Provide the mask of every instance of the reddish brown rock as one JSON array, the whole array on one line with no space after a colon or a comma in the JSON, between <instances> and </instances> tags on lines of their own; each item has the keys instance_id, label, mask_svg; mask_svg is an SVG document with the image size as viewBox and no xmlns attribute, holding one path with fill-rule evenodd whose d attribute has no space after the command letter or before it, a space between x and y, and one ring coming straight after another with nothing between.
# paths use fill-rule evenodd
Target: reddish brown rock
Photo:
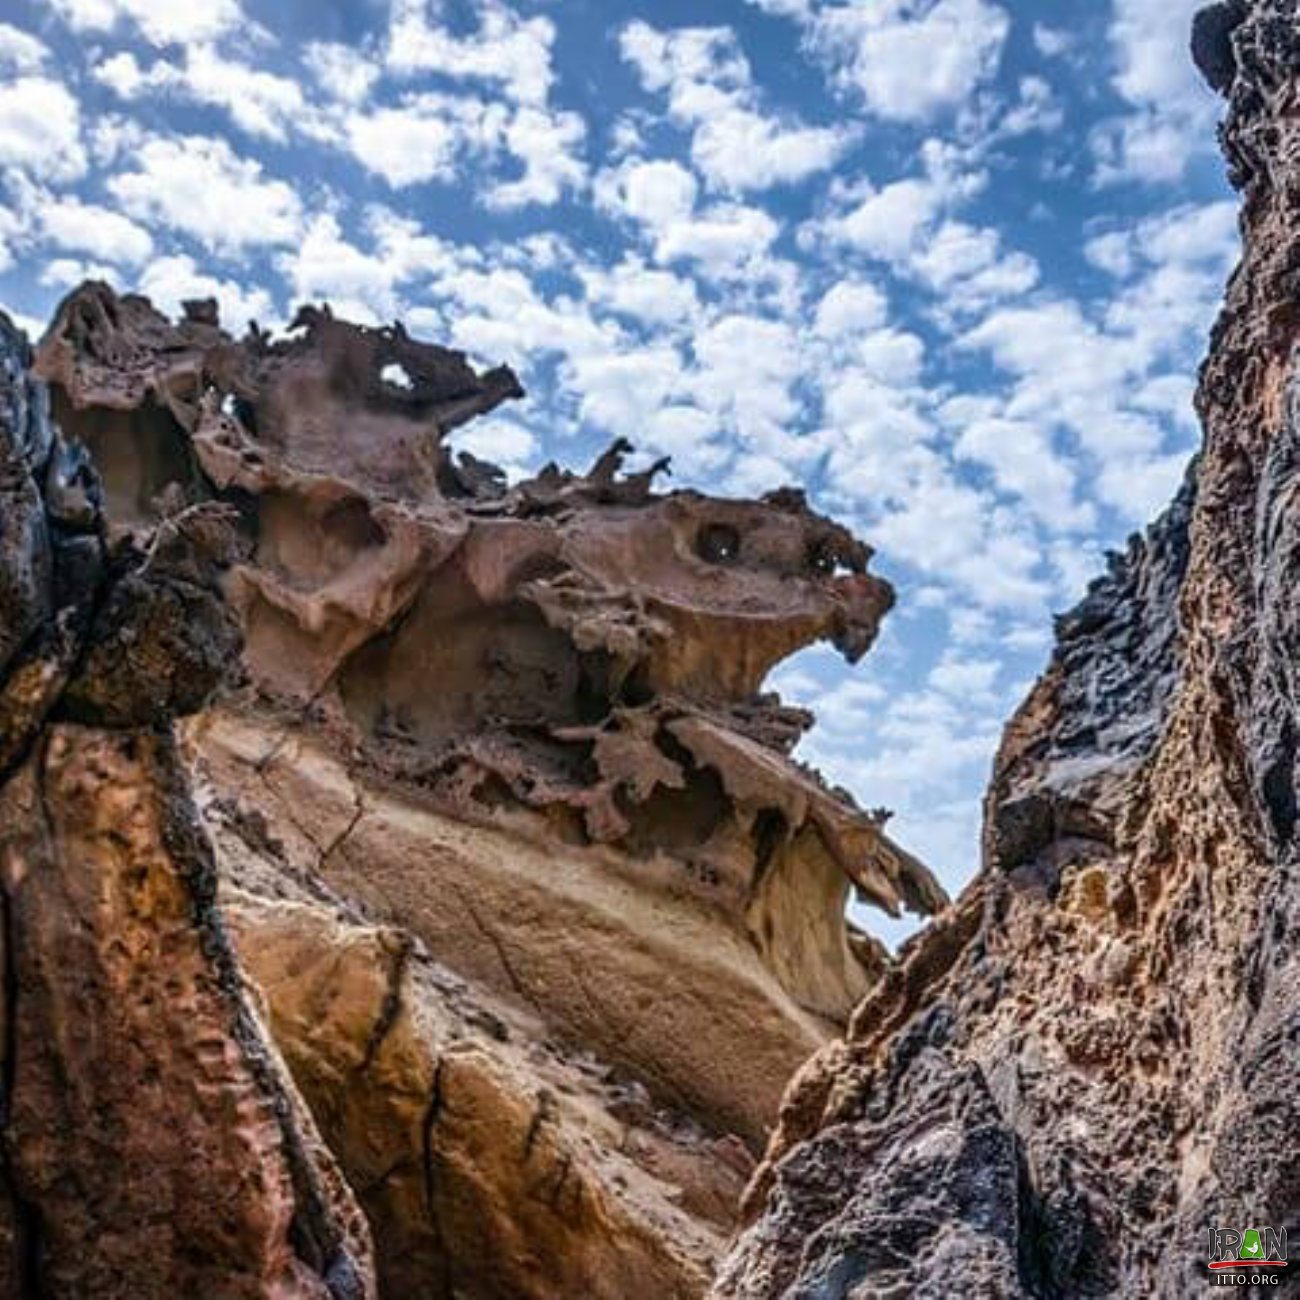
<instances>
[{"instance_id":1,"label":"reddish brown rock","mask_svg":"<svg viewBox=\"0 0 1300 1300\"><path fill-rule=\"evenodd\" d=\"M871 644L894 593L868 570L870 550L788 488L751 503L655 489L663 464L624 474L629 447L619 442L582 475L552 467L512 487L495 467L444 448L447 431L520 392L508 370L477 375L459 354L305 308L285 339L227 337L209 303L171 323L142 299L88 284L64 301L34 365L61 426L82 440L102 480L109 544L121 568L73 681L56 683L69 717L123 727L196 708L232 659L217 635L236 617L249 681L187 727L187 743L228 900L278 1043L374 1229L384 1293L476 1296L701 1294L732 1227L736 1200L792 1071L831 1036L890 959L844 919L850 889L888 911L931 911L945 900L933 877L848 798L790 756L811 718L760 692L768 671L796 649L825 638L855 662ZM163 682L157 717L135 717L129 681ZM207 574L219 570L227 606L212 600ZM174 644L167 630L183 622L198 634ZM51 613L33 604L25 616L40 627ZM190 607L186 582L208 594Z\"/></svg>"},{"instance_id":2,"label":"reddish brown rock","mask_svg":"<svg viewBox=\"0 0 1300 1300\"><path fill-rule=\"evenodd\" d=\"M44 391L29 379L27 344L0 316L0 627L0 930L4 961L0 1112L0 1271L7 1295L82 1298L279 1295L359 1298L374 1294L369 1229L251 1006L217 906L215 865L168 728L172 715L203 705L238 653L239 633L215 585L231 534L226 511L200 505L135 538L105 538L99 479L84 452L49 423Z\"/></svg>"},{"instance_id":3,"label":"reddish brown rock","mask_svg":"<svg viewBox=\"0 0 1300 1300\"><path fill-rule=\"evenodd\" d=\"M475 376L458 354L411 340L400 328L365 330L307 310L287 340L229 339L206 308L173 325L142 300L89 284L66 300L37 357L61 419L88 440L124 521L219 500L239 510L246 549L225 585L244 630L252 688L196 740L214 796L233 795L272 827L314 824L295 870L315 872L378 919L415 930L438 959L497 990L708 1123L760 1143L787 1075L847 1014L887 959L845 925L850 888L887 910L931 911L945 900L929 871L885 836L880 823L788 756L810 718L759 692L769 669L799 647L826 638L853 661L866 652L894 595L868 568L870 551L788 489L750 503L654 490L662 464L625 476L626 445L616 444L583 475L551 467L511 488L485 463L448 454L441 439L457 423L519 392L507 371Z\"/></svg>"}]
</instances>

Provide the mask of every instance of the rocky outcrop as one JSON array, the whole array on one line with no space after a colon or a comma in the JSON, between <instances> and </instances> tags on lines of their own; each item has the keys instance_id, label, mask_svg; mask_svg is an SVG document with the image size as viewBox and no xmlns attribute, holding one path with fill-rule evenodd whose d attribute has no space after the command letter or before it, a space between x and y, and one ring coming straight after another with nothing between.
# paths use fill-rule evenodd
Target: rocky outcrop
<instances>
[{"instance_id":1,"label":"rocky outcrop","mask_svg":"<svg viewBox=\"0 0 1300 1300\"><path fill-rule=\"evenodd\" d=\"M1206 1282L1207 1228L1293 1227L1300 1187L1288 1141L1300 1117L1297 896L1297 624L1288 581L1300 552L1295 207L1300 26L1295 0L1229 0L1196 20L1194 57L1230 103L1222 143L1244 200L1245 249L1199 385L1205 444L1172 506L1060 621L1050 667L1007 728L988 795L982 872L956 905L871 816L791 757L809 718L761 691L770 667L818 638L858 659L893 601L865 546L787 489L748 503L656 489L663 464L628 473L619 443L582 474L550 466L524 483L446 447L447 432L520 393L508 370L477 372L458 353L305 309L285 338L227 335L209 302L170 322L143 299L87 284L66 300L34 359L10 328L0 338L0 1025L0 1239L13 1295L632 1296L1181 1295ZM940 913L895 959L844 920L849 889L885 909Z\"/></svg>"},{"instance_id":2,"label":"rocky outcrop","mask_svg":"<svg viewBox=\"0 0 1300 1300\"><path fill-rule=\"evenodd\" d=\"M238 652L239 632L218 591L218 575L233 539L225 509L203 504L161 521L147 533L112 539L105 535L100 480L85 451L50 423L45 391L30 380L27 343L0 315L0 946L3 956L0 1134L0 1273L4 1295L90 1298L283 1295L358 1298L374 1294L369 1229L251 1005L217 903L214 863L170 729L171 716L203 705Z\"/></svg>"},{"instance_id":3,"label":"rocky outcrop","mask_svg":"<svg viewBox=\"0 0 1300 1300\"><path fill-rule=\"evenodd\" d=\"M446 448L449 430L521 393L509 370L476 373L458 353L304 308L284 339L225 334L210 303L191 303L174 323L141 298L89 283L64 301L22 384L77 446L96 495L94 523L115 575L56 681L60 708L83 725L134 729L189 712L182 747L212 848L220 899L277 1045L373 1232L381 1294L439 1296L698 1296L706 1289L734 1224L735 1207L793 1070L833 1036L892 959L844 917L850 889L888 911L932 912L946 901L930 872L886 835L883 823L790 756L811 718L761 691L768 670L795 650L824 638L854 662L869 649L894 593L869 571L870 550L788 488L750 503L655 489L666 462L627 474L621 442L580 475L551 466L513 487L496 467ZM23 600L15 570L13 604L35 636L61 626L51 610ZM104 818L116 806L101 787L85 790L85 816ZM244 678L207 702L236 659L242 639ZM143 800L165 773L152 765L132 779Z\"/></svg>"},{"instance_id":4,"label":"rocky outcrop","mask_svg":"<svg viewBox=\"0 0 1300 1300\"><path fill-rule=\"evenodd\" d=\"M1297 714L1294 570L1297 531L1296 212L1300 20L1294 0L1248 0L1215 6L1196 23L1195 54L1208 79L1229 96L1222 144L1244 199L1244 260L1231 282L1198 391L1205 444L1186 487L1165 517L1127 551L1060 626L1053 664L1006 732L987 806L986 864L965 897L917 939L854 1014L847 1036L812 1059L793 1084L765 1160L746 1197L747 1228L719 1275L718 1297L945 1295L959 1288L990 1296L1185 1295L1208 1282L1208 1229L1296 1224L1300 1182L1287 1135L1300 1123L1300 916L1295 835Z\"/></svg>"}]
</instances>

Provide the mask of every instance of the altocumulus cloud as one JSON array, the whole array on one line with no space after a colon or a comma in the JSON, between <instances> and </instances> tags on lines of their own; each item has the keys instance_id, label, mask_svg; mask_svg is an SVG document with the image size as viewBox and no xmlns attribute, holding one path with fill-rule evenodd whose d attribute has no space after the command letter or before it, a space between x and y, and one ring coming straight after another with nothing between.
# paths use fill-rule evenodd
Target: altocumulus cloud
<instances>
[{"instance_id":1,"label":"altocumulus cloud","mask_svg":"<svg viewBox=\"0 0 1300 1300\"><path fill-rule=\"evenodd\" d=\"M1103 555L1169 497L1196 437L1190 381L1236 247L1235 211L1211 157L1216 106L1184 54L1194 0L872 0L718 0L699 23L684 8L634 0L557 6L544 0L405 0L312 7L260 0L7 0L0 23L0 301L34 324L81 275L106 275L171 307L193 294L216 296L228 325L282 326L300 300L327 298L363 321L398 317L525 375L529 400L461 437L519 475L549 456L580 462L615 434L674 459L679 481L723 492L757 492L795 479L872 541L904 597L868 664L850 673L828 651L815 650L778 670L777 685L823 714L806 752L870 804L893 804L898 834L958 885L975 864L978 799L1001 722L1044 660L1051 612L1073 601Z\"/></svg>"}]
</instances>

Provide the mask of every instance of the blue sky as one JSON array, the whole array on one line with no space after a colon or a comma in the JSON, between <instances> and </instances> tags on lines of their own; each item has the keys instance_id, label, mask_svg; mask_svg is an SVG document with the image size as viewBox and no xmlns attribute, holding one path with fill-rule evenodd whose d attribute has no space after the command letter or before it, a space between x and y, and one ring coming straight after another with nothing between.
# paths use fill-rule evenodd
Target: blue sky
<instances>
[{"instance_id":1,"label":"blue sky","mask_svg":"<svg viewBox=\"0 0 1300 1300\"><path fill-rule=\"evenodd\" d=\"M639 0L204 0L0 0L0 302L34 328L74 282L98 274L174 308L182 297L215 293L228 326L285 323L299 301L327 298L358 320L406 319L417 332L519 369L530 398L458 439L521 472L551 457L578 464L618 434L649 455L672 453L678 483L746 495L793 480L871 541L902 598L876 650L854 671L817 649L782 667L774 684L821 716L802 752L868 804L895 808L894 832L957 888L976 867L978 806L1001 725L1047 659L1051 613L1071 605L1113 547L1166 501L1197 438L1190 402L1196 365L1237 247L1235 212L1213 144L1218 107L1184 53L1195 0L862 0Z\"/></svg>"}]
</instances>

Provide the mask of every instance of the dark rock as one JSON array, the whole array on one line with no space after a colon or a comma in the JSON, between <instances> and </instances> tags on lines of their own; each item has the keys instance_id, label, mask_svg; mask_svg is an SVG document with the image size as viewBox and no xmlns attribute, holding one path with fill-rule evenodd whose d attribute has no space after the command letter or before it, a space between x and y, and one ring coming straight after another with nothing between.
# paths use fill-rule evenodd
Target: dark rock
<instances>
[{"instance_id":1,"label":"dark rock","mask_svg":"<svg viewBox=\"0 0 1300 1300\"><path fill-rule=\"evenodd\" d=\"M1196 24L1196 56L1208 79L1230 96L1222 140L1233 180L1245 190L1243 262L1231 281L1198 389L1203 451L1176 502L1059 623L1052 664L1006 730L987 801L985 867L954 910L923 933L852 1019L849 1035L802 1070L745 1203L751 1222L723 1270L719 1296L774 1299L816 1258L820 1277L860 1276L862 1231L879 1222L867 1188L890 1183L892 1149L878 1138L904 1128L925 1085L907 1062L938 1012L948 1027L941 1051L953 1074L927 1102L936 1115L971 1094L965 1071L977 1067L1005 1141L967 1150L994 1186L1005 1186L1008 1146L1020 1163L1018 1211L998 1220L1010 1237L994 1257L985 1236L954 1239L977 1293L1067 1297L1127 1294L1190 1295L1207 1285L1208 1228L1292 1227L1300 1216L1300 1180L1287 1138L1300 1118L1300 855L1296 843L1300 628L1294 578L1300 561L1300 447L1296 398L1300 314L1294 306L1300 152L1300 27L1295 0L1252 0L1210 9ZM954 1162L894 1207L899 1220L922 1219L939 1203L949 1224L962 1222L951 1198L979 1181L975 1170ZM924 1293L937 1274L960 1286L961 1265L929 1256L897 1265L894 1294ZM816 1295L853 1295L837 1282ZM858 1294L878 1294L869 1274Z\"/></svg>"},{"instance_id":2,"label":"dark rock","mask_svg":"<svg viewBox=\"0 0 1300 1300\"><path fill-rule=\"evenodd\" d=\"M1232 35L1245 19L1247 11L1247 0L1221 0L1199 11L1194 17L1191 41L1191 51L1194 62L1212 89L1224 94L1230 90L1236 71L1236 57L1232 47Z\"/></svg>"}]
</instances>

